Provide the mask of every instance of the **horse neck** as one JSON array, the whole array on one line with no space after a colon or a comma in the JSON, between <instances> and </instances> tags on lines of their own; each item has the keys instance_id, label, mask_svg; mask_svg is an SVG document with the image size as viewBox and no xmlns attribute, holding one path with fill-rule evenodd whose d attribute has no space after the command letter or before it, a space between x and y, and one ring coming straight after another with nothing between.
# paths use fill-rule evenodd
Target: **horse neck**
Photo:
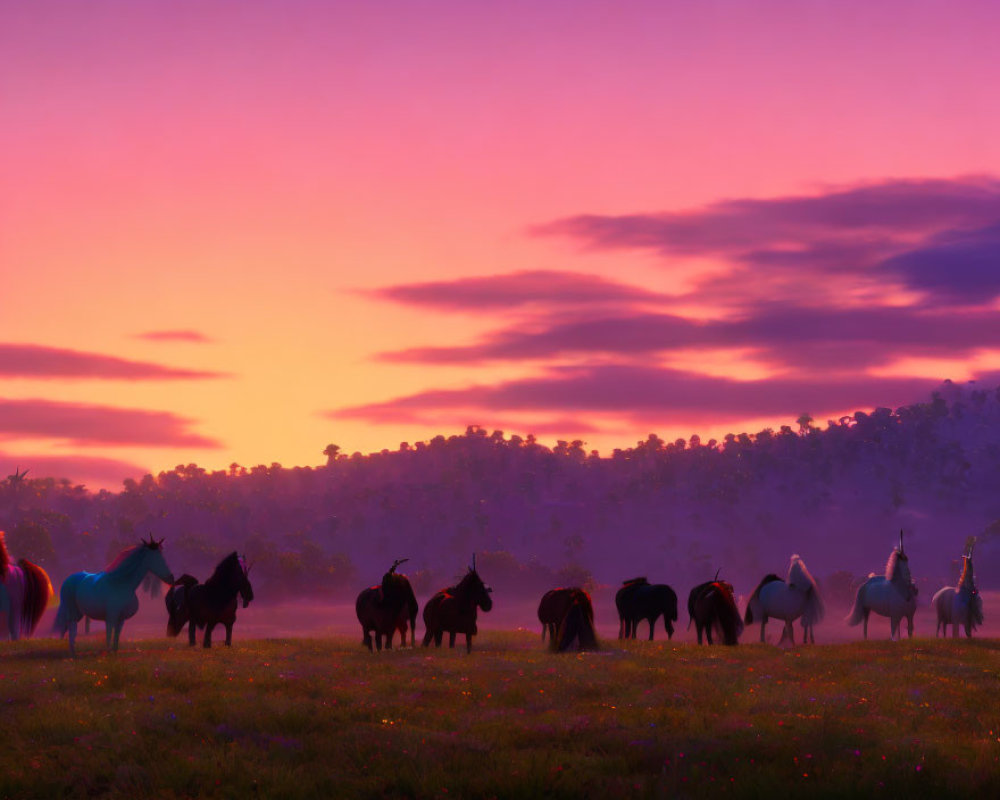
<instances>
[{"instance_id":1,"label":"horse neck","mask_svg":"<svg viewBox=\"0 0 1000 800\"><path fill-rule=\"evenodd\" d=\"M886 565L885 576L886 580L894 584L901 586L907 586L912 582L908 566L908 562L900 555L899 551L894 549L890 555Z\"/></svg>"},{"instance_id":2,"label":"horse neck","mask_svg":"<svg viewBox=\"0 0 1000 800\"><path fill-rule=\"evenodd\" d=\"M235 568L227 565L224 561L204 583L207 591L213 596L228 600L236 596L242 584L240 577L242 570L237 561Z\"/></svg>"},{"instance_id":3,"label":"horse neck","mask_svg":"<svg viewBox=\"0 0 1000 800\"><path fill-rule=\"evenodd\" d=\"M959 591L973 592L975 588L972 562L971 558L964 557L963 569L959 579L957 587Z\"/></svg>"},{"instance_id":4,"label":"horse neck","mask_svg":"<svg viewBox=\"0 0 1000 800\"><path fill-rule=\"evenodd\" d=\"M145 546L139 546L134 552L126 557L116 566L106 571L105 575L110 581L132 587L133 592L139 586L149 569L146 563L146 550Z\"/></svg>"},{"instance_id":5,"label":"horse neck","mask_svg":"<svg viewBox=\"0 0 1000 800\"><path fill-rule=\"evenodd\" d=\"M472 578L471 574L461 580L454 588L452 593L461 603L475 606L477 603L477 589L475 580Z\"/></svg>"}]
</instances>

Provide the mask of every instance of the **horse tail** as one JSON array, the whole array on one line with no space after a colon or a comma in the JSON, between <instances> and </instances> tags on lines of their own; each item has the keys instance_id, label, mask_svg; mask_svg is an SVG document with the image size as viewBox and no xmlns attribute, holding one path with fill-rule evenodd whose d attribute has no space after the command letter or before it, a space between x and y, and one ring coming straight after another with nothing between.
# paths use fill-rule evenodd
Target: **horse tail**
<instances>
[{"instance_id":1,"label":"horse tail","mask_svg":"<svg viewBox=\"0 0 1000 800\"><path fill-rule=\"evenodd\" d=\"M24 595L21 611L20 631L21 635L28 636L32 635L45 611L53 591L48 575L41 567L25 559L20 559L18 563L24 575Z\"/></svg>"},{"instance_id":2,"label":"horse tail","mask_svg":"<svg viewBox=\"0 0 1000 800\"><path fill-rule=\"evenodd\" d=\"M861 623L864 618L864 606L866 599L867 582L858 588L854 603L845 621L849 626L855 626Z\"/></svg>"},{"instance_id":3,"label":"horse tail","mask_svg":"<svg viewBox=\"0 0 1000 800\"><path fill-rule=\"evenodd\" d=\"M802 615L802 622L804 626L809 626L817 624L822 621L825 614L825 606L817 588L814 584L807 592L807 596L806 605Z\"/></svg>"},{"instance_id":4,"label":"horse tail","mask_svg":"<svg viewBox=\"0 0 1000 800\"><path fill-rule=\"evenodd\" d=\"M983 610L983 603L981 595L977 593L973 598L971 603L970 614L973 628L974 627L982 626L984 621Z\"/></svg>"},{"instance_id":5,"label":"horse tail","mask_svg":"<svg viewBox=\"0 0 1000 800\"><path fill-rule=\"evenodd\" d=\"M763 586L769 583L778 580L782 580L778 576L772 573L765 576L758 584L751 595L747 603L747 607L744 617L744 622L748 625L754 623L754 608L760 604L760 592Z\"/></svg>"}]
</instances>

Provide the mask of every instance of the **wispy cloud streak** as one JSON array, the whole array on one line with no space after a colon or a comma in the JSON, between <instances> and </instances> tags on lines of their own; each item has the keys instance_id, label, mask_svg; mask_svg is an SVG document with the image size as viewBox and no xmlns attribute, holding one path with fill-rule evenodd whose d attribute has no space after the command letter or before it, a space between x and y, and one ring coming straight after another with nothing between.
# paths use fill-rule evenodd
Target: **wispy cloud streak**
<instances>
[{"instance_id":1,"label":"wispy cloud streak","mask_svg":"<svg viewBox=\"0 0 1000 800\"><path fill-rule=\"evenodd\" d=\"M177 368L148 362L130 360L107 355L29 344L0 343L0 376L9 378L54 379L143 380L195 380L227 377L225 373Z\"/></svg>"}]
</instances>

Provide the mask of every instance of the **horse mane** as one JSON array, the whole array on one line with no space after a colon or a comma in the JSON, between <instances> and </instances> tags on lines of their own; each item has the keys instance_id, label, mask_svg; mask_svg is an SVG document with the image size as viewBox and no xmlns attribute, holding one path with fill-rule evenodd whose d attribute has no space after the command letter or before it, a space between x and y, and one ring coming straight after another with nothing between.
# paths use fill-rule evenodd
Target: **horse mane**
<instances>
[{"instance_id":1,"label":"horse mane","mask_svg":"<svg viewBox=\"0 0 1000 800\"><path fill-rule=\"evenodd\" d=\"M958 581L958 587L961 588L968 578L970 585L974 586L974 579L972 561L971 557L967 556L963 556L963 566L961 574Z\"/></svg>"},{"instance_id":2,"label":"horse mane","mask_svg":"<svg viewBox=\"0 0 1000 800\"><path fill-rule=\"evenodd\" d=\"M794 584L799 588L806 588L817 589L817 583L805 565L800 556L793 554L789 567L787 581L790 584ZM805 583L805 586L800 585Z\"/></svg>"},{"instance_id":3,"label":"horse mane","mask_svg":"<svg viewBox=\"0 0 1000 800\"><path fill-rule=\"evenodd\" d=\"M626 587L642 585L648 585L648 579L644 576L642 577L638 577L624 581L623 583L623 587Z\"/></svg>"},{"instance_id":4,"label":"horse mane","mask_svg":"<svg viewBox=\"0 0 1000 800\"><path fill-rule=\"evenodd\" d=\"M887 561L884 575L887 580L892 581L894 578L901 557L905 563L907 560L906 556L901 554L897 548L894 548Z\"/></svg>"},{"instance_id":5,"label":"horse mane","mask_svg":"<svg viewBox=\"0 0 1000 800\"><path fill-rule=\"evenodd\" d=\"M122 569L127 562L129 562L129 567L125 568L127 572L135 568L135 561L138 561L145 544L140 544L125 548L105 567L104 572L109 573Z\"/></svg>"},{"instance_id":6,"label":"horse mane","mask_svg":"<svg viewBox=\"0 0 1000 800\"><path fill-rule=\"evenodd\" d=\"M206 584L212 582L213 584L219 582L235 568L241 574L243 569L237 551L233 552L220 561L215 568L211 577L206 580Z\"/></svg>"},{"instance_id":7,"label":"horse mane","mask_svg":"<svg viewBox=\"0 0 1000 800\"><path fill-rule=\"evenodd\" d=\"M0 530L0 580L10 566L10 556L5 543L5 532Z\"/></svg>"}]
</instances>

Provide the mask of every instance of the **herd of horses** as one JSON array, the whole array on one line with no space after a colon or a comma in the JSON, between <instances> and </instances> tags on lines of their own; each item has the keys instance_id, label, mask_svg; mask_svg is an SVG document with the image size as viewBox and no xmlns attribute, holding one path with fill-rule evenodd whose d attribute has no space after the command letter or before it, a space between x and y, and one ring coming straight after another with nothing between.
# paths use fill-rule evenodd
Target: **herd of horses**
<instances>
[{"instance_id":1,"label":"herd of horses","mask_svg":"<svg viewBox=\"0 0 1000 800\"><path fill-rule=\"evenodd\" d=\"M155 597L162 582L169 587L165 597L168 636L178 636L187 624L190 645L196 645L197 630L204 630L203 647L210 647L213 628L221 624L226 630L225 644L230 646L239 600L245 609L254 598L246 559L234 552L224 558L204 584L187 573L175 579L165 560L161 540L150 539L125 549L102 572L76 572L63 580L53 632L68 636L70 654L74 654L79 621L102 620L106 624L106 649L116 651L124 622L138 612L140 585ZM718 577L692 588L688 597L689 626L694 625L698 643L736 645L746 626L760 622L760 640L764 643L766 623L772 618L784 622L780 642L794 642L793 621L800 620L803 642L815 642L813 628L825 615L819 588L799 556L793 555L785 578L769 573L758 583L741 616L732 584ZM408 559L396 560L379 583L360 592L354 607L363 632L363 644L371 651L391 648L394 635L399 632L401 644L414 646L418 602L408 578L396 570ZM872 573L858 589L846 623L862 624L866 640L870 613L889 617L891 639L899 638L901 621L906 618L908 637L912 637L918 590L911 576L901 531L898 546L891 551L883 576ZM476 633L478 612L492 610L491 590L478 575L474 554L471 565L457 583L435 593L423 607L424 645L441 645L447 632L451 648L462 633L469 653ZM10 639L32 636L54 591L45 570L25 559L13 563L0 530L0 615L6 615ZM592 597L579 586L546 591L538 607L538 619L553 651L597 649ZM636 638L639 622L647 621L651 641L660 616L669 639L678 619L677 596L672 587L639 577L625 581L614 597L619 619L619 639ZM958 585L941 588L931 599L937 615L936 635L946 635L949 624L955 637L963 627L968 638L983 621L982 599L975 584L972 557L975 539L966 542Z\"/></svg>"}]
</instances>

